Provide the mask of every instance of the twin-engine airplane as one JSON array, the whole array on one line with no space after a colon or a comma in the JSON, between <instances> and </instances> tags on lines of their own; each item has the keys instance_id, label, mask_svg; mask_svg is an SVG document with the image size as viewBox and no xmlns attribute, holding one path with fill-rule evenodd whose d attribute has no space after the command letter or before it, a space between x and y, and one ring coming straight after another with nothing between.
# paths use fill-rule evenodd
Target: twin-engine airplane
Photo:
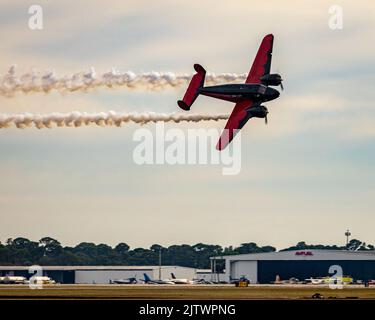
<instances>
[{"instance_id":1,"label":"twin-engine airplane","mask_svg":"<svg viewBox=\"0 0 375 320\"><path fill-rule=\"evenodd\" d=\"M279 97L280 93L275 89L268 86L276 86L280 85L283 90L281 75L277 74L270 74L271 61L274 36L270 34L264 37L258 51L250 71L244 84L228 84L204 87L204 83L206 71L201 65L195 63L194 68L197 73L192 78L183 99L178 101L178 104L181 109L188 111L198 95L203 95L211 97L236 103L223 132L215 148L221 151L231 142L235 135L246 123L251 117L264 118L267 125L267 118L268 110L265 106L261 105L264 102L273 100Z\"/></svg>"}]
</instances>

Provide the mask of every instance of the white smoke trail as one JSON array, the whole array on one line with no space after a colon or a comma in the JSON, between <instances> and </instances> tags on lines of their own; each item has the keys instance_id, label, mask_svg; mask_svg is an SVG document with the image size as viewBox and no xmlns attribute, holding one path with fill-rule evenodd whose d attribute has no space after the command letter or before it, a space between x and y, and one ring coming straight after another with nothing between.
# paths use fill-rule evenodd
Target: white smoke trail
<instances>
[{"instance_id":1,"label":"white smoke trail","mask_svg":"<svg viewBox=\"0 0 375 320\"><path fill-rule=\"evenodd\" d=\"M150 72L137 74L130 71L124 72L120 72L115 69L98 75L93 67L87 72L79 72L74 74L58 76L54 71L47 71L43 73L34 71L20 75L16 75L16 66L12 66L5 75L0 75L0 95L7 96L12 96L18 92L26 93L37 92L49 93L51 91L56 90L62 92L87 91L97 88L108 88L123 87L131 89L140 88L151 90L157 90L185 85L190 81L192 74L177 74L170 72ZM218 74L210 73L206 73L206 83L210 85L226 82L230 82L245 81L247 74L222 73Z\"/></svg>"},{"instance_id":2,"label":"white smoke trail","mask_svg":"<svg viewBox=\"0 0 375 320\"><path fill-rule=\"evenodd\" d=\"M169 114L149 112L139 113L120 113L112 111L96 113L90 113L74 111L69 113L34 114L29 113L11 114L0 114L0 128L9 128L12 124L21 129L34 126L39 129L46 128L52 128L54 124L59 127L76 127L93 125L104 126L116 126L120 127L123 123L131 122L143 124L150 122L156 122L160 121L167 122L173 122L177 123L182 121L186 122L215 121L228 119L229 115L225 114L210 115L208 114L196 114L174 113Z\"/></svg>"}]
</instances>

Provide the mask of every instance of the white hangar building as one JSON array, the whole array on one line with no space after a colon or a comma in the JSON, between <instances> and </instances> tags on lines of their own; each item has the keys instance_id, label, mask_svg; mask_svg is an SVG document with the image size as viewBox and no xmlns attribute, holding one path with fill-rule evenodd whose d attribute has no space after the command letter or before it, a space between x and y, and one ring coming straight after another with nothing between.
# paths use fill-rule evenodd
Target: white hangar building
<instances>
[{"instance_id":1,"label":"white hangar building","mask_svg":"<svg viewBox=\"0 0 375 320\"><path fill-rule=\"evenodd\" d=\"M210 260L225 260L225 271L224 280L238 279L242 276L246 276L253 283L269 283L274 282L278 274L282 280L286 280L293 277L302 280L312 277L318 277L329 276L329 268L334 265L340 266L343 271L343 275L348 275L357 280L368 280L375 279L375 251L357 251L335 250L301 250L297 251L290 251L274 252L254 254L246 254L211 257Z\"/></svg>"},{"instance_id":2,"label":"white hangar building","mask_svg":"<svg viewBox=\"0 0 375 320\"><path fill-rule=\"evenodd\" d=\"M58 283L71 284L106 284L110 283L110 280L121 279L126 279L134 276L137 279L144 279L144 274L146 274L152 279L159 279L159 271L162 279L170 279L173 272L176 278L180 278L192 280L195 276L195 269L186 267L174 266L145 266L41 266L44 276L48 276ZM22 276L29 278L33 275L29 273L29 266L0 266L0 276Z\"/></svg>"}]
</instances>

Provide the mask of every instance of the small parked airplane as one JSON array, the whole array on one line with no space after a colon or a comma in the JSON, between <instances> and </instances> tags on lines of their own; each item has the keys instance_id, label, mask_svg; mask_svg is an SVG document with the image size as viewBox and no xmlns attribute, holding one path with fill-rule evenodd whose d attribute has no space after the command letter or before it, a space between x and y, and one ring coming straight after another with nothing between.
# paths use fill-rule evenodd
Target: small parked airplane
<instances>
[{"instance_id":1,"label":"small parked airplane","mask_svg":"<svg viewBox=\"0 0 375 320\"><path fill-rule=\"evenodd\" d=\"M323 284L325 283L325 279L324 277L320 277L316 278L310 277L312 278L305 279L305 282L309 284Z\"/></svg>"},{"instance_id":2,"label":"small parked airplane","mask_svg":"<svg viewBox=\"0 0 375 320\"><path fill-rule=\"evenodd\" d=\"M175 273L171 273L171 277L172 277L171 281L176 284L192 284L193 282L187 279L177 279L174 274Z\"/></svg>"},{"instance_id":3,"label":"small parked airplane","mask_svg":"<svg viewBox=\"0 0 375 320\"><path fill-rule=\"evenodd\" d=\"M275 89L268 86L276 86L280 85L283 90L282 79L279 74L270 74L274 35L268 33L264 38L260 46L250 71L244 84L228 84L204 87L204 83L206 71L201 65L195 63L194 68L197 73L192 78L183 99L178 101L178 106L185 111L189 111L191 106L199 95L203 95L211 97L236 103L223 132L217 144L216 149L223 150L232 140L236 134L246 123L251 117L264 118L267 125L267 118L268 110L265 106L261 105L264 102L273 100L279 97L280 93Z\"/></svg>"},{"instance_id":4,"label":"small parked airplane","mask_svg":"<svg viewBox=\"0 0 375 320\"><path fill-rule=\"evenodd\" d=\"M129 277L131 278L123 279L113 279L115 280L110 279L110 284L136 284L137 282L136 277Z\"/></svg>"},{"instance_id":5,"label":"small parked airplane","mask_svg":"<svg viewBox=\"0 0 375 320\"><path fill-rule=\"evenodd\" d=\"M0 284L26 284L28 282L26 278L22 276L3 276L5 277L0 277Z\"/></svg>"},{"instance_id":6,"label":"small parked airplane","mask_svg":"<svg viewBox=\"0 0 375 320\"><path fill-rule=\"evenodd\" d=\"M144 283L149 284L175 284L174 282L169 279L161 280L157 280L151 279L145 272L144 274L144 280L142 280Z\"/></svg>"},{"instance_id":7,"label":"small parked airplane","mask_svg":"<svg viewBox=\"0 0 375 320\"><path fill-rule=\"evenodd\" d=\"M350 284L354 282L353 278L350 276L344 276L332 277L328 276L326 277L322 277L305 279L305 280L307 283L316 284Z\"/></svg>"}]
</instances>

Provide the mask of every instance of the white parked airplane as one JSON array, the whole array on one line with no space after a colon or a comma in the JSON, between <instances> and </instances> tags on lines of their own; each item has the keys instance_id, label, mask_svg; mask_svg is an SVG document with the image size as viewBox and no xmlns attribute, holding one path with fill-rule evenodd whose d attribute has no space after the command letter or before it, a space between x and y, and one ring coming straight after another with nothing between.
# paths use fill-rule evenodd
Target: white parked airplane
<instances>
[{"instance_id":1,"label":"white parked airplane","mask_svg":"<svg viewBox=\"0 0 375 320\"><path fill-rule=\"evenodd\" d=\"M308 283L315 284L323 284L325 283L325 279L324 277L316 278L311 278L313 277L306 279L304 280Z\"/></svg>"},{"instance_id":2,"label":"white parked airplane","mask_svg":"<svg viewBox=\"0 0 375 320\"><path fill-rule=\"evenodd\" d=\"M33 284L55 284L56 282L54 280L47 276L35 276L31 278ZM30 280L27 282L30 283Z\"/></svg>"},{"instance_id":3,"label":"white parked airplane","mask_svg":"<svg viewBox=\"0 0 375 320\"><path fill-rule=\"evenodd\" d=\"M171 281L175 284L192 284L193 282L187 279L177 279L174 274L175 273L171 273L171 277L172 277Z\"/></svg>"},{"instance_id":4,"label":"white parked airplane","mask_svg":"<svg viewBox=\"0 0 375 320\"><path fill-rule=\"evenodd\" d=\"M21 276L3 276L5 277L0 277L0 283L3 284L25 284L27 283L27 279L25 277Z\"/></svg>"}]
</instances>

